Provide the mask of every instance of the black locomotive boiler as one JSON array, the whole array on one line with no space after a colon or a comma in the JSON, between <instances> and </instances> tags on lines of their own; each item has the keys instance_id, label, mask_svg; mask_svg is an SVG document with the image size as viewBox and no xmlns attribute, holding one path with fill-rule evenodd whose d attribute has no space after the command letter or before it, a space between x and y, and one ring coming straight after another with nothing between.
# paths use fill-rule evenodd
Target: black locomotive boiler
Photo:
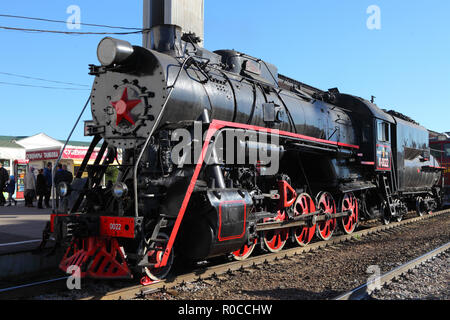
<instances>
[{"instance_id":1,"label":"black locomotive boiler","mask_svg":"<svg viewBox=\"0 0 450 320\"><path fill-rule=\"evenodd\" d=\"M352 233L360 220L381 219L386 223L403 218L408 209L413 208L421 215L436 209L441 203L440 167L430 153L427 130L397 113L383 111L368 100L341 93L336 89L322 91L279 74L275 65L233 50L209 51L198 46L196 36L182 33L178 26L160 25L151 29L153 41L151 49L131 45L125 41L109 38L102 39L98 47L99 66L90 65L90 74L95 77L91 95L92 121L85 122L85 134L94 137L88 152L71 185L61 184L56 188L61 200L48 225L45 238L52 237L67 249L60 265L65 272L72 265L80 267L82 276L101 278L128 278L142 274L144 281L165 278L175 259L202 260L221 255L230 255L236 259L246 259L256 247L273 252L281 250L289 240L303 247L314 238L329 240L338 226L346 233ZM102 182L107 167L118 167L119 175L115 183L104 186ZM97 145L102 146L94 165L87 165L92 152Z\"/></svg>"}]
</instances>

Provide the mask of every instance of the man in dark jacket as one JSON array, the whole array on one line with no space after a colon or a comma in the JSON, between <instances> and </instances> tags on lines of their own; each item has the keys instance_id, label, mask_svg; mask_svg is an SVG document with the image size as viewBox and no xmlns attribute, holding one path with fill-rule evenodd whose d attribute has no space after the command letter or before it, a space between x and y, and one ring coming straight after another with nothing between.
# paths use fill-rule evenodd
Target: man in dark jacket
<instances>
[{"instance_id":1,"label":"man in dark jacket","mask_svg":"<svg viewBox=\"0 0 450 320\"><path fill-rule=\"evenodd\" d=\"M43 209L42 203L43 199L43 198L47 192L47 185L45 177L43 173L43 169L40 169L37 177L36 184L36 193L38 197L38 209Z\"/></svg>"},{"instance_id":2,"label":"man in dark jacket","mask_svg":"<svg viewBox=\"0 0 450 320\"><path fill-rule=\"evenodd\" d=\"M7 194L8 192L8 205L6 206L11 206L11 204L13 201L15 206L17 205L17 201L13 198L13 196L16 190L15 189L16 185L15 181L15 177L12 175L11 175L8 183L6 189Z\"/></svg>"},{"instance_id":3,"label":"man in dark jacket","mask_svg":"<svg viewBox=\"0 0 450 320\"><path fill-rule=\"evenodd\" d=\"M63 180L69 184L71 184L73 180L73 174L69 171L68 170L67 166L65 165L63 165L63 168L65 180Z\"/></svg>"},{"instance_id":4,"label":"man in dark jacket","mask_svg":"<svg viewBox=\"0 0 450 320\"><path fill-rule=\"evenodd\" d=\"M72 173L67 170L67 166L66 165L58 164L58 169L56 173L55 174L55 186L57 187L59 183L64 182L65 182L68 184L69 184L73 181L73 177Z\"/></svg>"},{"instance_id":5,"label":"man in dark jacket","mask_svg":"<svg viewBox=\"0 0 450 320\"><path fill-rule=\"evenodd\" d=\"M45 194L44 198L45 206L48 208L50 208L50 200L52 185L52 163L48 161L46 169L45 167L44 169L44 173L43 173L45 177L47 186L47 191Z\"/></svg>"},{"instance_id":6,"label":"man in dark jacket","mask_svg":"<svg viewBox=\"0 0 450 320\"><path fill-rule=\"evenodd\" d=\"M55 181L55 187L58 188L59 183L64 182L66 182L68 185L72 183L73 179L73 177L72 173L67 170L67 166L66 165L58 164L58 169L55 174L54 183ZM56 197L56 204L58 208L59 206L59 197Z\"/></svg>"},{"instance_id":7,"label":"man in dark jacket","mask_svg":"<svg viewBox=\"0 0 450 320\"><path fill-rule=\"evenodd\" d=\"M4 163L0 162L0 206L4 206L6 202L5 197L4 199L3 192L5 191L6 187L6 183L7 183L9 179L9 175L7 170L4 167L3 169L3 164Z\"/></svg>"}]
</instances>

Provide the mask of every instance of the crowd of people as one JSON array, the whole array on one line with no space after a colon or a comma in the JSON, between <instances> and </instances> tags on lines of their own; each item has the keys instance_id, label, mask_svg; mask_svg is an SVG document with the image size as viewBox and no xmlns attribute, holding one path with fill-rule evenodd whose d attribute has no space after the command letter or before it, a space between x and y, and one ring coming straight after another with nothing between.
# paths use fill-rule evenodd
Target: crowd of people
<instances>
[{"instance_id":1,"label":"crowd of people","mask_svg":"<svg viewBox=\"0 0 450 320\"><path fill-rule=\"evenodd\" d=\"M31 167L28 169L24 179L24 189L25 207L34 207L34 202L37 198L37 207L40 209L49 208L51 208L50 201L52 186L52 164L50 161L44 169L39 169L37 176L35 173L35 168ZM17 205L17 201L13 197L16 187L16 182L13 175L9 176L8 172L0 161L0 206L11 206L12 204ZM55 186L62 182L71 183L73 179L72 172L68 171L66 165L59 164L54 178ZM4 199L3 192L8 192L8 200Z\"/></svg>"}]
</instances>

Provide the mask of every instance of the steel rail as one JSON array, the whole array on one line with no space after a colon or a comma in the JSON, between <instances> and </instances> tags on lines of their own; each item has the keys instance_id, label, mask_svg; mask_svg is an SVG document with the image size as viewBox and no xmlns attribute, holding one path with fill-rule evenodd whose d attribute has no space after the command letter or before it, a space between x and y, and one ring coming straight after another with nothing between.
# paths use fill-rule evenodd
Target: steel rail
<instances>
[{"instance_id":1,"label":"steel rail","mask_svg":"<svg viewBox=\"0 0 450 320\"><path fill-rule=\"evenodd\" d=\"M1 289L0 288L0 293L2 293L28 287L39 285L56 282L56 281L67 280L68 278L68 276L64 276L66 277L62 277L53 279L45 280L27 284L20 285L12 287Z\"/></svg>"},{"instance_id":2,"label":"steel rail","mask_svg":"<svg viewBox=\"0 0 450 320\"><path fill-rule=\"evenodd\" d=\"M375 283L380 285L382 287L389 283L394 279L402 275L435 257L446 251L450 249L450 241L448 243L423 255L392 270L352 290L342 295L335 298L334 300L362 300L368 297L372 291L371 292L370 286Z\"/></svg>"},{"instance_id":3,"label":"steel rail","mask_svg":"<svg viewBox=\"0 0 450 320\"><path fill-rule=\"evenodd\" d=\"M322 241L311 244L305 247L299 247L283 250L277 253L270 253L255 257L251 257L246 260L232 262L221 265L209 267L197 270L189 274L179 275L175 278L153 283L147 286L137 285L109 292L101 296L92 296L81 299L82 300L126 300L144 296L162 290L176 287L184 283L190 283L216 277L221 274L241 270L266 263L268 263L282 259L292 257L309 252L355 239L375 233L391 229L428 219L448 213L450 213L450 209L423 216L410 219L355 232L352 234L339 236L327 241Z\"/></svg>"},{"instance_id":4,"label":"steel rail","mask_svg":"<svg viewBox=\"0 0 450 320\"><path fill-rule=\"evenodd\" d=\"M67 280L70 276L65 276L63 277L53 278L45 280L29 283L27 283L15 286L0 289L0 300L9 298L5 295L10 292L14 292L18 290L22 290L32 288L30 287L35 287L45 285L49 285L59 281Z\"/></svg>"}]
</instances>

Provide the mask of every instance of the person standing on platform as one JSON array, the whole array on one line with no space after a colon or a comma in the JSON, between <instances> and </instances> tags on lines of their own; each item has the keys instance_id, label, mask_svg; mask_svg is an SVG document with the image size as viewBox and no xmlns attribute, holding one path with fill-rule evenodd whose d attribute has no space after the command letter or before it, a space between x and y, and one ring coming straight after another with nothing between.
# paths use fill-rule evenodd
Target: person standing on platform
<instances>
[{"instance_id":1,"label":"person standing on platform","mask_svg":"<svg viewBox=\"0 0 450 320\"><path fill-rule=\"evenodd\" d=\"M17 202L13 197L13 196L15 192L16 183L15 182L15 177L12 175L11 174L7 187L6 186L6 191L8 194L8 202L7 206L11 206L11 203L14 202L14 205L17 206Z\"/></svg>"},{"instance_id":2,"label":"person standing on platform","mask_svg":"<svg viewBox=\"0 0 450 320\"><path fill-rule=\"evenodd\" d=\"M63 181L63 177L64 173L63 172L63 168L62 164L58 164L57 167L54 180L55 184L56 189L57 188L59 183Z\"/></svg>"},{"instance_id":3,"label":"person standing on platform","mask_svg":"<svg viewBox=\"0 0 450 320\"><path fill-rule=\"evenodd\" d=\"M33 205L33 201L35 196L36 190L36 178L34 174L34 170L35 170L32 166L27 173L25 177L25 206L28 207L34 207Z\"/></svg>"},{"instance_id":4,"label":"person standing on platform","mask_svg":"<svg viewBox=\"0 0 450 320\"><path fill-rule=\"evenodd\" d=\"M55 187L58 188L59 182L60 184L63 180L63 172L62 165L60 162L57 166L54 179ZM56 206L58 209L59 205L59 201L60 197L58 193L58 191L56 191L57 194L55 195L56 199Z\"/></svg>"},{"instance_id":5,"label":"person standing on platform","mask_svg":"<svg viewBox=\"0 0 450 320\"><path fill-rule=\"evenodd\" d=\"M43 173L45 171L42 169L40 169L37 177L36 184L36 193L38 197L38 209L43 209L42 203L43 199L47 192L47 184L46 179Z\"/></svg>"},{"instance_id":6,"label":"person standing on platform","mask_svg":"<svg viewBox=\"0 0 450 320\"><path fill-rule=\"evenodd\" d=\"M9 179L9 175L7 170L3 167L3 163L1 161L0 164L0 206L4 206L6 202L5 197L4 199L3 192L5 191L6 187L6 183L7 183Z\"/></svg>"},{"instance_id":7,"label":"person standing on platform","mask_svg":"<svg viewBox=\"0 0 450 320\"><path fill-rule=\"evenodd\" d=\"M65 182L69 185L73 182L73 177L72 173L67 170L67 166L66 165L58 164L58 169L55 174L55 178L54 180L56 188L61 182ZM56 202L57 208L59 205L59 197L60 196L56 197Z\"/></svg>"},{"instance_id":8,"label":"person standing on platform","mask_svg":"<svg viewBox=\"0 0 450 320\"><path fill-rule=\"evenodd\" d=\"M68 169L67 165L63 165L62 167L63 171L63 181L67 183L67 184L71 184L73 180L73 175Z\"/></svg>"},{"instance_id":9,"label":"person standing on platform","mask_svg":"<svg viewBox=\"0 0 450 320\"><path fill-rule=\"evenodd\" d=\"M59 183L64 182L68 183L66 184L71 184L73 180L73 176L71 172L67 170L67 166L66 165L58 164L58 169L56 173L55 174L55 186L57 187Z\"/></svg>"},{"instance_id":10,"label":"person standing on platform","mask_svg":"<svg viewBox=\"0 0 450 320\"><path fill-rule=\"evenodd\" d=\"M52 163L50 162L48 162L43 174L44 174L46 181L47 187L47 191L44 197L45 206L48 208L50 208L50 201L52 186Z\"/></svg>"},{"instance_id":11,"label":"person standing on platform","mask_svg":"<svg viewBox=\"0 0 450 320\"><path fill-rule=\"evenodd\" d=\"M68 169L67 165L63 165L64 177L64 181L69 184L71 184L73 180L73 175Z\"/></svg>"}]
</instances>

